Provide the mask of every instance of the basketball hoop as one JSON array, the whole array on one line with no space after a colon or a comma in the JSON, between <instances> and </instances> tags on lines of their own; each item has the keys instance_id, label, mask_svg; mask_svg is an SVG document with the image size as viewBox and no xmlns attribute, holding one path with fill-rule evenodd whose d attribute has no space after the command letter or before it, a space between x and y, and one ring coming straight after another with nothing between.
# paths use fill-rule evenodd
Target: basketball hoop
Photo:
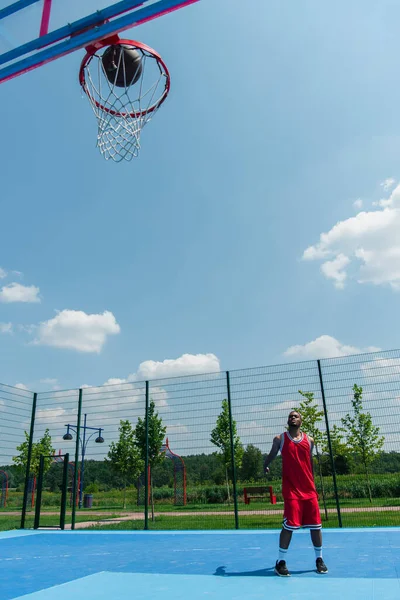
<instances>
[{"instance_id":1,"label":"basketball hoop","mask_svg":"<svg viewBox=\"0 0 400 600\"><path fill-rule=\"evenodd\" d=\"M140 135L143 128L152 118L166 98L170 88L170 78L168 70L161 57L151 48L137 41L119 39L116 35L112 39L104 40L86 48L87 53L82 61L79 74L79 81L88 98L98 123L97 146L105 159L117 162L124 160L128 161L138 156L140 148Z\"/></svg>"}]
</instances>

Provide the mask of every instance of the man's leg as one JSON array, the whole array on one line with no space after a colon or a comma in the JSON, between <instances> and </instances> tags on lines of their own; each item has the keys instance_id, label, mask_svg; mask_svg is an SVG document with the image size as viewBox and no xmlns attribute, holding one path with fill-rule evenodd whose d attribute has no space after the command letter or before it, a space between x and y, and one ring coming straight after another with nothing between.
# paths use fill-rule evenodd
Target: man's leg
<instances>
[{"instance_id":1,"label":"man's leg","mask_svg":"<svg viewBox=\"0 0 400 600\"><path fill-rule=\"evenodd\" d=\"M292 531L287 530L283 527L280 534L279 543L279 556L275 566L275 573L280 576L290 576L289 572L286 565L286 556L288 548L289 547L292 535Z\"/></svg>"},{"instance_id":2,"label":"man's leg","mask_svg":"<svg viewBox=\"0 0 400 600\"><path fill-rule=\"evenodd\" d=\"M322 553L322 533L321 528L317 530L310 530L311 538L314 548L315 553L316 561L317 572L323 574L327 573L328 570L323 560Z\"/></svg>"},{"instance_id":3,"label":"man's leg","mask_svg":"<svg viewBox=\"0 0 400 600\"><path fill-rule=\"evenodd\" d=\"M292 531L282 528L280 535L279 544L280 549L287 551L288 548L290 544L292 536Z\"/></svg>"},{"instance_id":4,"label":"man's leg","mask_svg":"<svg viewBox=\"0 0 400 600\"><path fill-rule=\"evenodd\" d=\"M301 523L301 505L297 499L284 499L284 515L283 526L280 534L279 545L279 557L276 562L275 571L279 576L289 576L290 574L286 565L286 554L291 541L293 530L298 529Z\"/></svg>"},{"instance_id":5,"label":"man's leg","mask_svg":"<svg viewBox=\"0 0 400 600\"><path fill-rule=\"evenodd\" d=\"M315 549L320 547L321 551L321 554L317 555L316 556L317 559L320 555L322 558L322 529L317 529L319 530L312 530L310 531L311 537L312 542Z\"/></svg>"}]
</instances>

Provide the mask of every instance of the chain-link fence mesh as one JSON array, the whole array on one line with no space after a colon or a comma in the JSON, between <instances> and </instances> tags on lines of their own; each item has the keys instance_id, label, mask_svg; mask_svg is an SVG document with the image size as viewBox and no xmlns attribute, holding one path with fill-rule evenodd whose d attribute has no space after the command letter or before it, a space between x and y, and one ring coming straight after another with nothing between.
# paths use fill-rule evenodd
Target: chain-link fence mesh
<instances>
[{"instance_id":1,"label":"chain-link fence mesh","mask_svg":"<svg viewBox=\"0 0 400 600\"><path fill-rule=\"evenodd\" d=\"M16 387L0 384L0 440L1 500L0 511L20 512L22 509L24 493L25 473L22 467L18 469L12 466L14 462L14 457L24 452L24 443L27 452L32 411L33 393L22 386ZM18 517L10 524L15 527L18 522Z\"/></svg>"},{"instance_id":2,"label":"chain-link fence mesh","mask_svg":"<svg viewBox=\"0 0 400 600\"><path fill-rule=\"evenodd\" d=\"M342 520L344 526L359 526L398 525L400 510L400 423L400 351L391 351L320 361L332 442ZM354 408L355 396L357 389L362 387L360 416L358 418ZM332 477L328 477L329 495L333 494ZM329 464L325 465L329 472Z\"/></svg>"},{"instance_id":3,"label":"chain-link fence mesh","mask_svg":"<svg viewBox=\"0 0 400 600\"><path fill-rule=\"evenodd\" d=\"M153 469L153 494L155 511L158 515L156 521L149 520L149 528L182 529L218 529L233 528L235 523L231 478L226 481L226 469L224 463L212 454L219 449L211 442L211 436L221 409L223 400L227 398L226 373L211 374L159 380L150 383L149 390L150 406L152 401L165 429L165 435L170 451L182 459L185 471L179 478L186 488L177 492L186 496L186 505L175 505L174 462L166 457Z\"/></svg>"},{"instance_id":4,"label":"chain-link fence mesh","mask_svg":"<svg viewBox=\"0 0 400 600\"><path fill-rule=\"evenodd\" d=\"M63 438L65 431L65 422L76 422L77 416L79 394L77 390L62 390L37 394L36 408L34 412L34 427L32 455L30 467L28 500L26 508L25 523L26 528L33 527L34 523L39 469L39 460L40 454L48 456L70 453L72 462L75 456L70 447L66 447ZM45 525L53 526L57 519L60 510L61 484L61 469L58 463L46 457L41 506L44 513L49 513L48 517L40 520Z\"/></svg>"},{"instance_id":5,"label":"chain-link fence mesh","mask_svg":"<svg viewBox=\"0 0 400 600\"><path fill-rule=\"evenodd\" d=\"M51 524L59 510L61 485L58 455L70 454L68 482L67 521L77 527L90 526L126 529L208 529L281 527L283 508L280 455L270 466L270 473L265 477L263 464L275 436L285 431L289 412L295 408L303 414L303 430L315 439L314 472L324 527L400 525L400 455L399 428L400 398L400 351L391 351L323 360L139 382L117 382L98 387L34 394L25 390L0 385L2 414L0 447L2 454L0 470L8 474L9 486L7 505L0 511L21 510L25 485L26 507L24 527L33 527L36 478L40 453L56 456L45 469L41 524ZM31 451L29 477L25 469L29 440ZM15 465L14 456L20 456L21 469ZM32 408L34 415L30 440Z\"/></svg>"},{"instance_id":6,"label":"chain-link fence mesh","mask_svg":"<svg viewBox=\"0 0 400 600\"><path fill-rule=\"evenodd\" d=\"M240 518L240 525L247 528L256 527L278 527L282 524L283 502L281 490L281 457L276 458L270 468L270 474L266 477L264 473L263 464L265 457L271 450L274 437L285 432L289 412L299 407L304 398L299 392L312 394L313 402L319 412L323 411L321 388L317 361L310 361L301 363L288 364L234 371L230 373L233 417L237 424L238 434L242 442L243 452L242 458L238 465L238 487ZM322 493L324 486L324 478L321 473L316 459L315 478L316 486L322 500L321 507L325 508ZM325 431L325 422L321 415L318 425L323 435ZM331 517L332 523L338 524L335 513ZM307 430L307 421L305 429L311 436L314 432Z\"/></svg>"}]
</instances>

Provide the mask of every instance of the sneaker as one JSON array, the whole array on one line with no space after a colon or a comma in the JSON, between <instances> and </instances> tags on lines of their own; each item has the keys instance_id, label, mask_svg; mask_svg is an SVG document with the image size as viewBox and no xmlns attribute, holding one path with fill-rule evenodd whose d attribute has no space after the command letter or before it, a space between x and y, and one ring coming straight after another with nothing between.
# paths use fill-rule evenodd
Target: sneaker
<instances>
[{"instance_id":1,"label":"sneaker","mask_svg":"<svg viewBox=\"0 0 400 600\"><path fill-rule=\"evenodd\" d=\"M317 573L324 574L328 573L328 569L323 560L320 556L319 558L316 559L316 565Z\"/></svg>"},{"instance_id":2,"label":"sneaker","mask_svg":"<svg viewBox=\"0 0 400 600\"><path fill-rule=\"evenodd\" d=\"M290 576L290 574L287 568L286 564L287 563L284 560L276 561L275 569L274 569L276 574L281 577L286 577Z\"/></svg>"}]
</instances>

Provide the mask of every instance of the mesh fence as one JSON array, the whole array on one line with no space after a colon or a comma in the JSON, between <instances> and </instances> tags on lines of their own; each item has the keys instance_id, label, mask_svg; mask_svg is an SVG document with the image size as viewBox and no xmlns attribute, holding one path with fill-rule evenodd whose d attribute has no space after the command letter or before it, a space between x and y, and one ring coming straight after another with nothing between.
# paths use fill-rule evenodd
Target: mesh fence
<instances>
[{"instance_id":1,"label":"mesh fence","mask_svg":"<svg viewBox=\"0 0 400 600\"><path fill-rule=\"evenodd\" d=\"M390 351L386 352L339 358L321 361L322 374L332 439L338 490L343 526L359 526L396 525L400 524L399 516L400 502L400 423L400 351ZM353 407L355 385L362 388L362 413L371 415L371 425L378 430L371 431L364 419L352 435L344 425L343 420L348 415L354 419L355 415ZM328 480L330 496L332 493L331 476Z\"/></svg>"},{"instance_id":2,"label":"mesh fence","mask_svg":"<svg viewBox=\"0 0 400 600\"><path fill-rule=\"evenodd\" d=\"M178 481L174 482L173 469L174 461L166 458L153 470L153 494L156 507L163 511L158 513L158 521L149 520L149 528L192 529L216 529L233 528L235 524L231 482L225 483L226 479L223 465L214 460L213 453L216 449L211 440L211 434L222 406L222 401L227 398L226 373L211 374L160 380L150 382L149 395L166 429L165 434L170 451L182 459L184 466L184 473L182 477L178 475ZM187 488L179 492L186 495L186 504L175 505L175 485L181 483ZM215 477L210 477L212 470Z\"/></svg>"},{"instance_id":3,"label":"mesh fence","mask_svg":"<svg viewBox=\"0 0 400 600\"><path fill-rule=\"evenodd\" d=\"M11 387L0 383L0 410L1 414L0 425L0 463L2 491L2 501L0 510L5 509L16 511L22 510L24 486L24 473L22 469L18 472L10 467L13 463L13 457L20 453L18 449L29 437L30 426L32 411L33 393L21 387ZM28 435L26 438L25 431Z\"/></svg>"},{"instance_id":4,"label":"mesh fence","mask_svg":"<svg viewBox=\"0 0 400 600\"><path fill-rule=\"evenodd\" d=\"M8 505L0 511L21 510L25 486L26 508L25 527L33 527L34 517L36 463L39 453L52 455L44 479L41 525L57 523L62 482L59 455L69 454L67 521L77 527L88 526L129 529L189 529L278 528L282 523L281 459L278 455L265 477L263 464L275 436L285 431L288 413L295 408L303 413L303 429L315 438L314 473L324 527L400 525L400 447L399 436L400 390L400 351L391 351L323 360L139 382L127 382L97 387L36 394L30 471L17 468L12 458L22 453L17 448L25 441L28 448L34 394L25 390L1 386L1 470L9 475Z\"/></svg>"},{"instance_id":5,"label":"mesh fence","mask_svg":"<svg viewBox=\"0 0 400 600\"><path fill-rule=\"evenodd\" d=\"M25 527L29 528L34 526L36 497L37 493L37 482L39 470L39 457L41 453L47 456L56 455L69 451L74 461L74 452L63 442L63 436L65 432L65 423L72 422L77 423L78 398L79 394L77 390L66 390L61 391L45 392L37 395L36 407L34 421L33 451L29 479L29 490L26 508L25 521ZM57 462L46 459L47 469L44 478L44 486L41 505L44 512L49 512L49 519L42 519L41 523L51 526L57 521L56 513L60 508L60 466ZM38 445L42 439L47 439L40 449Z\"/></svg>"},{"instance_id":6,"label":"mesh fence","mask_svg":"<svg viewBox=\"0 0 400 600\"><path fill-rule=\"evenodd\" d=\"M242 460L237 469L240 518L240 525L247 528L268 527L278 527L282 524L283 501L281 490L281 460L279 456L271 465L271 472L266 478L263 468L264 457L271 451L273 438L285 431L289 412L298 407L302 397L298 392L313 393L314 404L323 411L320 382L317 361L300 363L288 364L234 371L230 373L233 418L237 424L238 433L244 449ZM316 486L320 493L321 479L316 477ZM324 432L326 426L322 420L319 424ZM263 491L256 491L256 487L263 487Z\"/></svg>"}]
</instances>

